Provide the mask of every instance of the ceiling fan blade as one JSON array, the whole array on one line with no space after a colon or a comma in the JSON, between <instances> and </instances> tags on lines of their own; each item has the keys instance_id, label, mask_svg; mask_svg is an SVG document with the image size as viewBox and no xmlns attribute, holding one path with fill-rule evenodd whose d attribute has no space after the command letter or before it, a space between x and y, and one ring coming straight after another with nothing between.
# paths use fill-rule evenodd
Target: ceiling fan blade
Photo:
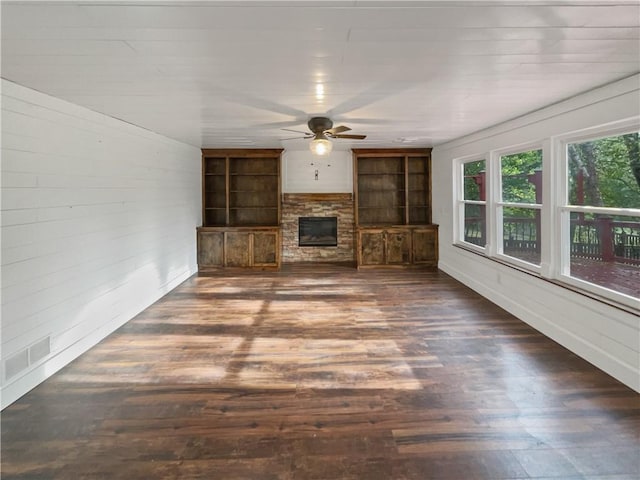
<instances>
[{"instance_id":1,"label":"ceiling fan blade","mask_svg":"<svg viewBox=\"0 0 640 480\"><path fill-rule=\"evenodd\" d=\"M339 138L348 139L365 139L366 137L366 135L362 135L348 134L344 135L340 134L336 135L334 135L330 137L335 138L341 139Z\"/></svg>"},{"instance_id":2,"label":"ceiling fan blade","mask_svg":"<svg viewBox=\"0 0 640 480\"><path fill-rule=\"evenodd\" d=\"M349 127L343 126L337 126L324 131L325 134L333 135L337 134L351 130Z\"/></svg>"},{"instance_id":3,"label":"ceiling fan blade","mask_svg":"<svg viewBox=\"0 0 640 480\"><path fill-rule=\"evenodd\" d=\"M281 128L281 130L289 131L291 132L300 133L306 135L313 135L309 132L307 132L296 130L285 128Z\"/></svg>"},{"instance_id":4,"label":"ceiling fan blade","mask_svg":"<svg viewBox=\"0 0 640 480\"><path fill-rule=\"evenodd\" d=\"M291 137L279 139L279 140L283 141L286 140L303 139L308 139L313 137L311 136L298 136L294 137Z\"/></svg>"}]
</instances>

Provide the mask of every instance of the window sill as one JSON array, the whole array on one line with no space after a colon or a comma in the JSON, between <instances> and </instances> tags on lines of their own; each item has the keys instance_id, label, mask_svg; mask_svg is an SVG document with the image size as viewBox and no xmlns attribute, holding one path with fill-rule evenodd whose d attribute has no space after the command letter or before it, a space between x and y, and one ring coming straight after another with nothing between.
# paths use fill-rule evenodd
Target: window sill
<instances>
[{"instance_id":1,"label":"window sill","mask_svg":"<svg viewBox=\"0 0 640 480\"><path fill-rule=\"evenodd\" d=\"M467 246L463 244L453 244L453 246L460 249L501 265L543 281L547 283L564 289L599 302L606 305L631 314L636 315L640 315L640 310L629 305L610 298L605 295L598 294L581 288L559 280L547 278L540 275L540 274L496 257L491 257L482 251Z\"/></svg>"}]
</instances>

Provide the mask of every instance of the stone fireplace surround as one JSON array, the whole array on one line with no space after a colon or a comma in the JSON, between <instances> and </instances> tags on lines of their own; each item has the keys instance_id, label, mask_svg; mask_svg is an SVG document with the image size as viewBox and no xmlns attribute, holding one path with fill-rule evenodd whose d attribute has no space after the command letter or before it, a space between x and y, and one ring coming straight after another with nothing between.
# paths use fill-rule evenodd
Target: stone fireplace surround
<instances>
[{"instance_id":1,"label":"stone fireplace surround","mask_svg":"<svg viewBox=\"0 0 640 480\"><path fill-rule=\"evenodd\" d=\"M353 195L349 193L284 193L282 200L282 263L309 262L355 262L354 237L354 208ZM338 217L338 247L298 247L298 217Z\"/></svg>"}]
</instances>

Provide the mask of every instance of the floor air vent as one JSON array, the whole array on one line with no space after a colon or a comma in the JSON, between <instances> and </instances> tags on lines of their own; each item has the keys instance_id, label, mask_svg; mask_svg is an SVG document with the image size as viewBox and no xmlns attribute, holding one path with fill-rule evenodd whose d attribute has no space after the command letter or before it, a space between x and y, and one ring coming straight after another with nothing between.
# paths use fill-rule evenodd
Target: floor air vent
<instances>
[{"instance_id":1,"label":"floor air vent","mask_svg":"<svg viewBox=\"0 0 640 480\"><path fill-rule=\"evenodd\" d=\"M4 363L5 379L8 380L50 354L51 350L50 336L47 336L23 350L8 358Z\"/></svg>"},{"instance_id":2,"label":"floor air vent","mask_svg":"<svg viewBox=\"0 0 640 480\"><path fill-rule=\"evenodd\" d=\"M45 338L32 345L29 349L29 365L35 363L50 354L50 337L45 337Z\"/></svg>"},{"instance_id":3,"label":"floor air vent","mask_svg":"<svg viewBox=\"0 0 640 480\"><path fill-rule=\"evenodd\" d=\"M10 357L5 361L5 378L9 379L16 375L20 372L25 369L29 366L28 350L26 349Z\"/></svg>"}]
</instances>

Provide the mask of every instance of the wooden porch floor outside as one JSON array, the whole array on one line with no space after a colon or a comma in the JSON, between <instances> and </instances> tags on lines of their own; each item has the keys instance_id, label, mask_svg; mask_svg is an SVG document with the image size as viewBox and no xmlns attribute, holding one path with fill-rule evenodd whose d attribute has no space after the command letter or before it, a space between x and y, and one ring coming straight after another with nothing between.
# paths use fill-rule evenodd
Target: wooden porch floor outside
<instances>
[{"instance_id":1,"label":"wooden porch floor outside","mask_svg":"<svg viewBox=\"0 0 640 480\"><path fill-rule=\"evenodd\" d=\"M217 274L193 277L2 413L2 479L457 479L636 479L640 477L640 396L443 273L435 270L362 270L330 265L286 265L281 272Z\"/></svg>"},{"instance_id":2,"label":"wooden porch floor outside","mask_svg":"<svg viewBox=\"0 0 640 480\"><path fill-rule=\"evenodd\" d=\"M586 259L572 259L571 266L571 275L582 280L611 289L616 291L636 298L640 298L640 264L627 264L615 262L604 262Z\"/></svg>"}]
</instances>

